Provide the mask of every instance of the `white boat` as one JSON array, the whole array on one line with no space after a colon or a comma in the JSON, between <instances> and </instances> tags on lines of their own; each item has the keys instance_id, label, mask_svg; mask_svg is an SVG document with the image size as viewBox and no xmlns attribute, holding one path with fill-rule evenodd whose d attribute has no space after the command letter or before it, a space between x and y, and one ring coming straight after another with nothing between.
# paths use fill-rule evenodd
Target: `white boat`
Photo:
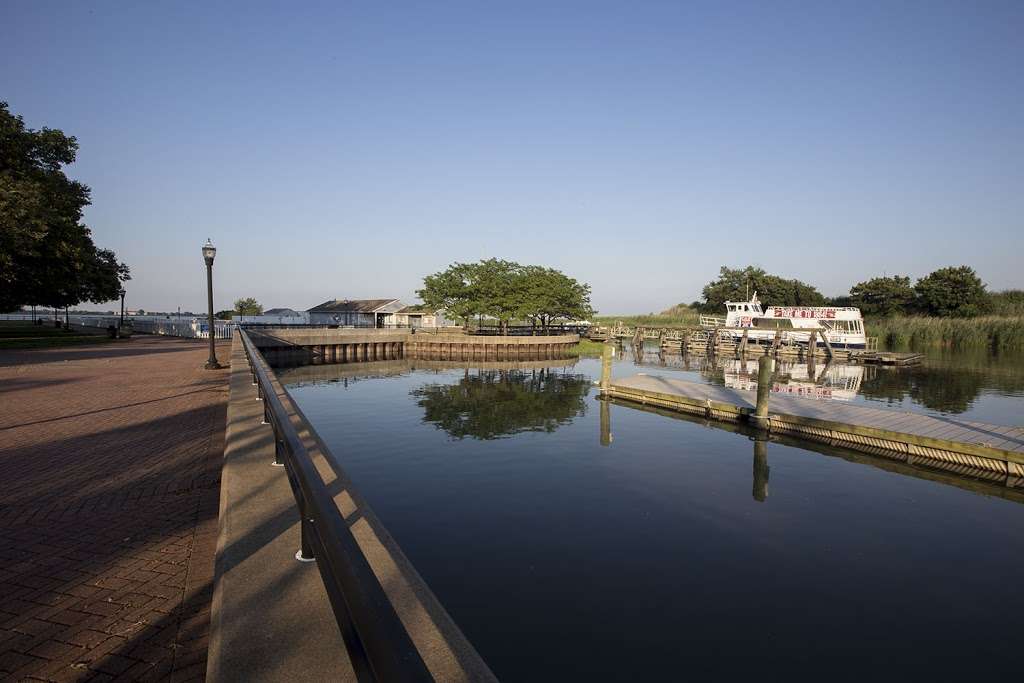
<instances>
[{"instance_id":1,"label":"white boat","mask_svg":"<svg viewBox=\"0 0 1024 683\"><path fill-rule=\"evenodd\" d=\"M812 329L825 337L833 348L846 349L865 349L867 343L862 315L857 307L769 306L763 310L755 292L750 301L738 302L726 301L726 317L700 316L701 327L709 329L719 328L719 334L731 336L738 341L746 334L749 343L771 343L779 332L785 341L808 344ZM825 346L821 338L816 338L817 347Z\"/></svg>"}]
</instances>

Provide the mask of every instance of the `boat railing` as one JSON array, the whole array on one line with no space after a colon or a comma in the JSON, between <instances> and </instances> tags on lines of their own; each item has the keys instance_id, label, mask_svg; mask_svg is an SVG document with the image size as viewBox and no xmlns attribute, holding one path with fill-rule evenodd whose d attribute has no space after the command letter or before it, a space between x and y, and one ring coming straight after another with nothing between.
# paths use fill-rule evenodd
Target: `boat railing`
<instances>
[{"instance_id":1,"label":"boat railing","mask_svg":"<svg viewBox=\"0 0 1024 683\"><path fill-rule=\"evenodd\" d=\"M699 319L700 325L703 327L707 327L711 328L716 327L724 327L726 324L726 318L715 316L701 315Z\"/></svg>"}]
</instances>

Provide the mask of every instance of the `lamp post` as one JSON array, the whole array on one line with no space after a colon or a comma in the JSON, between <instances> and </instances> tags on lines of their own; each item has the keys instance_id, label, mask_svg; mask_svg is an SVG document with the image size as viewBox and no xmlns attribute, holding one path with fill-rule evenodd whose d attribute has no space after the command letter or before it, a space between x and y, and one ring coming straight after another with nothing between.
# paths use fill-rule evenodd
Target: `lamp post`
<instances>
[{"instance_id":1,"label":"lamp post","mask_svg":"<svg viewBox=\"0 0 1024 683\"><path fill-rule=\"evenodd\" d=\"M124 319L124 303L126 292L126 290L122 287L119 291L120 298L121 302L121 307L120 316L119 329L123 327Z\"/></svg>"},{"instance_id":2,"label":"lamp post","mask_svg":"<svg viewBox=\"0 0 1024 683\"><path fill-rule=\"evenodd\" d=\"M217 360L215 352L215 329L213 299L212 280L212 268L216 253L216 249L208 238L207 243L201 248L206 265L207 271L208 307L209 337L209 358L205 366L206 369L219 369L222 367Z\"/></svg>"}]
</instances>

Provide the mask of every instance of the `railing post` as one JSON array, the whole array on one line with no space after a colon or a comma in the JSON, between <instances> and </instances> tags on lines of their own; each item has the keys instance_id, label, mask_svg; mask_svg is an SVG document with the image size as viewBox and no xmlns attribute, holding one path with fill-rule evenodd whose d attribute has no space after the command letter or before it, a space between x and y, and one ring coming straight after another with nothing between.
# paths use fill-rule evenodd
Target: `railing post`
<instances>
[{"instance_id":1,"label":"railing post","mask_svg":"<svg viewBox=\"0 0 1024 683\"><path fill-rule=\"evenodd\" d=\"M274 439L275 450L273 466L282 467L285 465L282 452L283 450L283 441L279 436L275 427L272 424L272 431Z\"/></svg>"},{"instance_id":2,"label":"railing post","mask_svg":"<svg viewBox=\"0 0 1024 683\"><path fill-rule=\"evenodd\" d=\"M773 362L771 357L767 355L762 355L758 360L758 370L757 399L755 413L752 419L753 423L758 427L762 429L769 429L768 406L771 387L772 365Z\"/></svg>"},{"instance_id":3,"label":"railing post","mask_svg":"<svg viewBox=\"0 0 1024 683\"><path fill-rule=\"evenodd\" d=\"M313 562L317 559L311 542L313 532L313 520L309 511L309 507L304 494L300 494L301 499L299 505L301 518L300 531L300 548L294 557L301 562Z\"/></svg>"}]
</instances>

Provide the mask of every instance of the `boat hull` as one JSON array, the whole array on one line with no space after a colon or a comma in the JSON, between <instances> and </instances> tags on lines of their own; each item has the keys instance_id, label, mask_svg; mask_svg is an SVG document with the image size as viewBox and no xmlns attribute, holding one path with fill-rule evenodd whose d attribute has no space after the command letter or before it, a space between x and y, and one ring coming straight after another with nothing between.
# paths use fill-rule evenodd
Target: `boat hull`
<instances>
[{"instance_id":1,"label":"boat hull","mask_svg":"<svg viewBox=\"0 0 1024 683\"><path fill-rule=\"evenodd\" d=\"M829 343L833 349L853 350L858 349L862 350L866 348L866 339L857 335L830 335ZM750 328L747 332L748 343L764 344L773 342L776 334L774 331L763 331ZM797 332L783 332L781 338L785 342L800 344L806 346L809 342L810 334ZM720 330L720 334L726 335L736 342L740 342L744 336L742 332L731 330L726 333ZM827 348L819 338L816 342L816 348ZM836 340L836 336L841 337Z\"/></svg>"}]
</instances>

